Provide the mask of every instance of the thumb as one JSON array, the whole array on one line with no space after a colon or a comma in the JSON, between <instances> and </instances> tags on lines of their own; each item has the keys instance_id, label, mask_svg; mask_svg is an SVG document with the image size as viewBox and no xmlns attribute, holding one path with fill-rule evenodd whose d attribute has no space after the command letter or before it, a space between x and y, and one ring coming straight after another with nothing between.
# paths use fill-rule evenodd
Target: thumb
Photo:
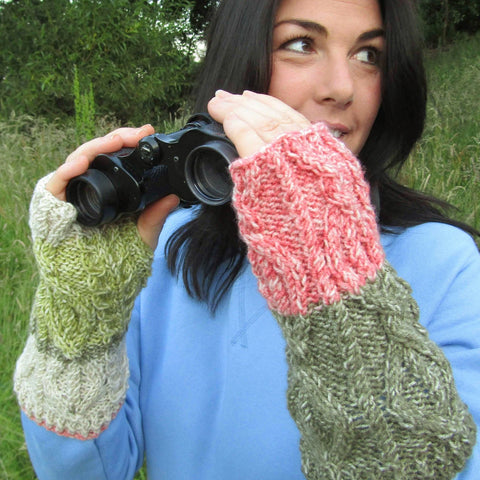
<instances>
[{"instance_id":1,"label":"thumb","mask_svg":"<svg viewBox=\"0 0 480 480\"><path fill-rule=\"evenodd\" d=\"M169 195L148 206L140 215L137 223L137 227L140 235L145 243L155 250L158 242L158 238L163 227L165 221L169 213L177 207L179 203L179 198L175 195Z\"/></svg>"}]
</instances>

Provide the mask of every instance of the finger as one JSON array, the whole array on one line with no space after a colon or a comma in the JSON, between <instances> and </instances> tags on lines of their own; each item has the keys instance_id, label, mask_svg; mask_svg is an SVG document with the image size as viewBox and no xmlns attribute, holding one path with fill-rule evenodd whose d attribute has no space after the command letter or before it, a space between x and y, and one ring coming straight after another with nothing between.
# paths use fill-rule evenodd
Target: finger
<instances>
[{"instance_id":1,"label":"finger","mask_svg":"<svg viewBox=\"0 0 480 480\"><path fill-rule=\"evenodd\" d=\"M89 141L80 146L71 154L67 158L67 162L74 160L80 155L84 155L88 158L92 160L100 153L109 153L117 150L123 147L132 147L136 146L139 140L145 136L151 134L155 131L151 125L144 125L143 127L137 128L130 128L122 127L111 132L103 137L99 137Z\"/></svg>"},{"instance_id":2,"label":"finger","mask_svg":"<svg viewBox=\"0 0 480 480\"><path fill-rule=\"evenodd\" d=\"M262 106L256 105L254 101L246 99L240 95L236 95L223 91L217 91L215 97L211 99L208 105L208 110L211 116L217 121L222 124L226 134L234 144L240 156L245 157L250 155L256 152L265 145L265 141L258 135L255 127L250 120L254 110L257 110L257 116L261 114ZM241 107L245 112L239 115ZM242 107L242 103L247 103L247 105Z\"/></svg>"},{"instance_id":3,"label":"finger","mask_svg":"<svg viewBox=\"0 0 480 480\"><path fill-rule=\"evenodd\" d=\"M280 119L287 123L292 122L298 123L309 126L311 122L305 118L302 114L279 99L270 95L256 93L248 90L243 92L242 96L271 109L280 115Z\"/></svg>"},{"instance_id":4,"label":"finger","mask_svg":"<svg viewBox=\"0 0 480 480\"><path fill-rule=\"evenodd\" d=\"M234 127L239 125L238 118L242 121L244 125L248 125L255 133L264 144L270 143L282 134L293 131L299 131L311 125L304 117L291 110L284 110L264 104L255 100L254 102L240 104L226 115L223 123L226 134L228 135L230 130L232 119Z\"/></svg>"},{"instance_id":5,"label":"finger","mask_svg":"<svg viewBox=\"0 0 480 480\"><path fill-rule=\"evenodd\" d=\"M246 91L243 95L233 95L222 91L218 91L216 97L209 102L209 111L214 118L222 123L226 134L234 143L241 157L247 156L256 152L265 145L270 143L283 133L301 130L308 127L310 123L305 117L281 101L273 97Z\"/></svg>"},{"instance_id":6,"label":"finger","mask_svg":"<svg viewBox=\"0 0 480 480\"><path fill-rule=\"evenodd\" d=\"M139 140L145 136L153 134L155 130L151 124L147 124L137 128L122 127L112 131L109 135L113 136L117 135L121 137L126 147L132 147L136 146Z\"/></svg>"},{"instance_id":7,"label":"finger","mask_svg":"<svg viewBox=\"0 0 480 480\"><path fill-rule=\"evenodd\" d=\"M179 203L179 198L175 195L169 195L148 206L141 214L137 222L137 227L140 235L145 243L150 246L153 251L156 247L158 242L158 238L163 227L165 221L169 213L177 207Z\"/></svg>"},{"instance_id":8,"label":"finger","mask_svg":"<svg viewBox=\"0 0 480 480\"><path fill-rule=\"evenodd\" d=\"M76 176L80 175L88 169L89 163L89 159L84 155L80 155L74 160L68 161L59 167L46 185L46 189L59 199L65 201L66 199L66 195L65 190L70 180Z\"/></svg>"},{"instance_id":9,"label":"finger","mask_svg":"<svg viewBox=\"0 0 480 480\"><path fill-rule=\"evenodd\" d=\"M71 154L67 158L65 163L59 167L47 184L46 187L52 194L61 200L65 200L65 190L68 183L74 177L82 174L88 169L89 165L98 153L103 152L109 152L117 150L122 147L122 138L115 134L110 134L103 137L99 137L88 142L79 147Z\"/></svg>"},{"instance_id":10,"label":"finger","mask_svg":"<svg viewBox=\"0 0 480 480\"><path fill-rule=\"evenodd\" d=\"M251 123L238 115L236 111L227 114L224 120L223 126L225 133L229 139L233 142L240 157L244 158L253 155L262 149L266 144L270 143L259 135L257 129L252 127Z\"/></svg>"},{"instance_id":11,"label":"finger","mask_svg":"<svg viewBox=\"0 0 480 480\"><path fill-rule=\"evenodd\" d=\"M65 163L59 167L47 184L46 187L52 194L61 200L66 200L65 190L68 183L74 177L82 174L88 169L89 165L98 154L113 152L118 150L125 146L130 147L136 146L139 140L145 136L152 134L155 131L151 125L144 125L143 127L137 128L120 128L110 133L103 137L96 138L80 146L68 156Z\"/></svg>"},{"instance_id":12,"label":"finger","mask_svg":"<svg viewBox=\"0 0 480 480\"><path fill-rule=\"evenodd\" d=\"M249 111L255 112L260 115L264 116L265 120L271 121L272 125L271 130L274 130L276 124L282 125L299 124L302 126L309 126L310 122L301 114L282 101L272 96L248 91L244 91L242 95L231 94L225 91L219 90L214 98L210 101L209 105L216 120L223 123L224 118L232 111L242 108Z\"/></svg>"}]
</instances>

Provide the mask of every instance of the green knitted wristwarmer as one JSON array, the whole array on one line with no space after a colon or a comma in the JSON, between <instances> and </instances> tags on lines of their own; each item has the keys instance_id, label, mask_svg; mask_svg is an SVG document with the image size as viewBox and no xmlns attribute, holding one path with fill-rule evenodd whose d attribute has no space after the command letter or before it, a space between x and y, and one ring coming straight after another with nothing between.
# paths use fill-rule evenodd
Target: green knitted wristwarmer
<instances>
[{"instance_id":1,"label":"green knitted wristwarmer","mask_svg":"<svg viewBox=\"0 0 480 480\"><path fill-rule=\"evenodd\" d=\"M106 428L124 401L129 373L124 338L134 301L150 274L153 253L141 239L132 220L125 219L116 223L96 228L85 228L76 222L76 210L72 205L57 199L45 189L47 177L38 183L31 202L30 219L35 257L38 265L40 279L31 314L30 334L15 371L14 386L20 405L27 415L43 426L60 434L83 439L93 438Z\"/></svg>"},{"instance_id":2,"label":"green knitted wristwarmer","mask_svg":"<svg viewBox=\"0 0 480 480\"><path fill-rule=\"evenodd\" d=\"M235 161L230 168L235 187L233 200L241 234L248 246L248 256L262 292L283 331L289 368L287 398L289 410L301 433L302 468L307 480L451 479L463 469L475 443L476 425L457 393L450 365L439 348L418 321L419 313L410 288L384 259L373 209L370 204L369 189L358 161L343 145L331 136L327 128L319 124L305 131L284 135L252 157Z\"/></svg>"}]
</instances>

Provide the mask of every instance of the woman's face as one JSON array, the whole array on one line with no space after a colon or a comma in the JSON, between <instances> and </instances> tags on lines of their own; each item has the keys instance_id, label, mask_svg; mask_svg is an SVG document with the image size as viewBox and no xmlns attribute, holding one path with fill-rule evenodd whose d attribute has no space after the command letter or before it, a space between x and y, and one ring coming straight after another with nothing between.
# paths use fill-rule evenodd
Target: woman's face
<instances>
[{"instance_id":1,"label":"woman's face","mask_svg":"<svg viewBox=\"0 0 480 480\"><path fill-rule=\"evenodd\" d=\"M325 122L332 132L356 155L360 152L368 137L381 103L381 72L380 65L384 44L383 22L377 0L282 0L276 17L273 38L273 67L269 94L278 98L302 114L312 123Z\"/></svg>"}]
</instances>

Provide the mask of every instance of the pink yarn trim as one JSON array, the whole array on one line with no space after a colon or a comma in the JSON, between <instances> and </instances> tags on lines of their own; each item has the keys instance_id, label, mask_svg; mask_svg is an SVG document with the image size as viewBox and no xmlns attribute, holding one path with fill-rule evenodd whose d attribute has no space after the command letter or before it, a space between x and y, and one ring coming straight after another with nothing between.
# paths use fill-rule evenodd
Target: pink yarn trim
<instances>
[{"instance_id":1,"label":"pink yarn trim","mask_svg":"<svg viewBox=\"0 0 480 480\"><path fill-rule=\"evenodd\" d=\"M40 421L34 416L28 414L22 407L22 409L27 416L41 427L60 436L69 438L73 438L84 441L93 439L98 438L99 435L108 428L110 422L100 427L99 431L95 432L91 431L87 436L82 435L79 433L73 433L66 429L58 430L56 426L48 425L45 420ZM111 421L115 418L120 410L122 405L121 404L119 408L113 415L112 413Z\"/></svg>"},{"instance_id":2,"label":"pink yarn trim","mask_svg":"<svg viewBox=\"0 0 480 480\"><path fill-rule=\"evenodd\" d=\"M331 135L327 127L317 123L307 130L283 135L255 155L235 161L230 168L235 187L233 201L237 213L240 232L248 246L248 256L258 280L261 293L268 301L270 308L284 315L305 314L314 306L331 304L340 300L342 295L359 293L361 287L369 280L373 280L384 259L374 212L370 202L369 188L358 160L345 146Z\"/></svg>"}]
</instances>

